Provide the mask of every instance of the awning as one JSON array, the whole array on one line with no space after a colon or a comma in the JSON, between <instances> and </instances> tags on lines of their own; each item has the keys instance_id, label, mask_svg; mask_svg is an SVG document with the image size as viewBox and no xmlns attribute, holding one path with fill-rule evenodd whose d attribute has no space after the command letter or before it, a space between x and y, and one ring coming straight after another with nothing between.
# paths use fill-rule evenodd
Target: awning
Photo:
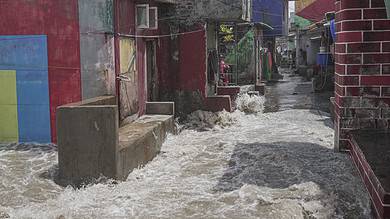
<instances>
[{"instance_id":1,"label":"awning","mask_svg":"<svg viewBox=\"0 0 390 219\"><path fill-rule=\"evenodd\" d=\"M294 17L294 24L299 28L305 28L311 25L312 23L312 22L304 18L300 17L296 15Z\"/></svg>"},{"instance_id":2,"label":"awning","mask_svg":"<svg viewBox=\"0 0 390 219\"><path fill-rule=\"evenodd\" d=\"M316 23L324 19L326 13L330 12L335 11L335 0L316 0L316 1L309 5L296 14L301 17Z\"/></svg>"}]
</instances>

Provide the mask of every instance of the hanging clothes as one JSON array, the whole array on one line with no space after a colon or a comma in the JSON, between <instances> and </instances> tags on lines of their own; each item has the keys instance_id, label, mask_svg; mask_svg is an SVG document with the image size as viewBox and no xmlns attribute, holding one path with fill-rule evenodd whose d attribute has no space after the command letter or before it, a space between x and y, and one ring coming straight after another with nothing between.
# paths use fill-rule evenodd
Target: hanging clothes
<instances>
[{"instance_id":1,"label":"hanging clothes","mask_svg":"<svg viewBox=\"0 0 390 219\"><path fill-rule=\"evenodd\" d=\"M267 81L271 80L272 70L272 54L267 50L266 49L262 49L261 52L260 61L262 69L263 76Z\"/></svg>"}]
</instances>

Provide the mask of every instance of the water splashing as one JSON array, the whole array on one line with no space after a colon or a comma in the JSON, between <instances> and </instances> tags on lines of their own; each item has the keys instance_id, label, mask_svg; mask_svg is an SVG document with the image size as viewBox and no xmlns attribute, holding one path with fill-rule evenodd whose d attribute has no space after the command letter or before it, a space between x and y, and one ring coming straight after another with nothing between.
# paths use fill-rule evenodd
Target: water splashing
<instances>
[{"instance_id":1,"label":"water splashing","mask_svg":"<svg viewBox=\"0 0 390 219\"><path fill-rule=\"evenodd\" d=\"M235 115L228 112L224 110L216 113L207 111L206 111L199 110L192 113L188 116L187 117L184 124L182 125L181 130L186 129L194 129L200 131L204 131L211 130L218 127L218 128L222 128L230 126L236 123L237 122L237 118L235 118Z\"/></svg>"},{"instance_id":2,"label":"water splashing","mask_svg":"<svg viewBox=\"0 0 390 219\"><path fill-rule=\"evenodd\" d=\"M13 218L141 218L272 218L369 218L369 199L353 166L347 155L334 153L332 149L333 130L323 124L324 117L305 110L290 110L281 112L264 114L257 110L251 114L244 113L238 110L233 113L224 112L216 113L198 111L189 119L190 127L209 127L200 132L195 129L185 129L178 135L169 135L162 148L162 153L143 168L133 171L125 182L115 183L105 182L87 186L78 190L58 186L49 178L41 177L42 173L46 172L57 164L56 150L38 150L34 147L9 147L0 151L0 211L6 212ZM258 109L262 102L261 98L242 95L241 100L242 109ZM249 104L253 100L259 100L255 105Z\"/></svg>"},{"instance_id":3,"label":"water splashing","mask_svg":"<svg viewBox=\"0 0 390 219\"><path fill-rule=\"evenodd\" d=\"M237 109L243 112L248 113L259 113L263 111L264 107L265 98L263 96L253 95L252 96L246 93L239 95L236 100L236 105Z\"/></svg>"}]
</instances>

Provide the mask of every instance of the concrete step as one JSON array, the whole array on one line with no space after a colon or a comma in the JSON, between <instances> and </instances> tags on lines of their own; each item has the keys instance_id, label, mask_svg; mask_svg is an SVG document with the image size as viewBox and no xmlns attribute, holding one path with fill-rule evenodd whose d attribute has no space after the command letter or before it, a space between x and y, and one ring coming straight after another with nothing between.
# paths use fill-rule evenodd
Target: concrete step
<instances>
[{"instance_id":1,"label":"concrete step","mask_svg":"<svg viewBox=\"0 0 390 219\"><path fill-rule=\"evenodd\" d=\"M231 99L232 98L228 95L217 95L208 97L205 99L204 108L203 110L214 112L217 112L225 110L229 112L231 112L233 111L233 107Z\"/></svg>"},{"instance_id":2,"label":"concrete step","mask_svg":"<svg viewBox=\"0 0 390 219\"><path fill-rule=\"evenodd\" d=\"M220 86L218 87L217 88L217 95L229 95L231 99L231 101L235 101L235 100L240 92L240 87L238 86Z\"/></svg>"},{"instance_id":3,"label":"concrete step","mask_svg":"<svg viewBox=\"0 0 390 219\"><path fill-rule=\"evenodd\" d=\"M59 157L59 178L58 182L63 185L73 185L77 187L81 185L90 183L103 176L109 178L120 180L125 180L130 172L135 168L141 167L154 158L159 152L168 132L175 132L174 117L174 103L168 102L146 103L146 112L153 114L140 117L133 122L119 127L119 121L118 108L115 97L99 97L88 100L59 107L57 111L57 121Z\"/></svg>"},{"instance_id":4,"label":"concrete step","mask_svg":"<svg viewBox=\"0 0 390 219\"><path fill-rule=\"evenodd\" d=\"M142 167L150 161L161 151L161 147L166 138L167 133L175 133L174 117L170 115L145 115L136 120L135 122L119 128L119 144L117 158L117 179L125 180L130 172L136 168Z\"/></svg>"}]
</instances>

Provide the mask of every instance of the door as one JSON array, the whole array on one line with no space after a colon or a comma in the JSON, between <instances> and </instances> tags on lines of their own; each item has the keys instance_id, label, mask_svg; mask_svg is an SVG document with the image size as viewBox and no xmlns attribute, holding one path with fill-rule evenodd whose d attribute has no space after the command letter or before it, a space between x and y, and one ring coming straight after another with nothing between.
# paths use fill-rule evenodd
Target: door
<instances>
[{"instance_id":1,"label":"door","mask_svg":"<svg viewBox=\"0 0 390 219\"><path fill-rule=\"evenodd\" d=\"M139 104L138 101L138 75L136 69L136 53L135 40L130 38L120 38L120 77L119 75L120 83L120 119L122 120L134 115L138 113Z\"/></svg>"},{"instance_id":2,"label":"door","mask_svg":"<svg viewBox=\"0 0 390 219\"><path fill-rule=\"evenodd\" d=\"M146 59L147 79L147 101L153 102L158 100L158 79L156 61L156 41L152 40L146 42L146 51L147 55Z\"/></svg>"}]
</instances>

